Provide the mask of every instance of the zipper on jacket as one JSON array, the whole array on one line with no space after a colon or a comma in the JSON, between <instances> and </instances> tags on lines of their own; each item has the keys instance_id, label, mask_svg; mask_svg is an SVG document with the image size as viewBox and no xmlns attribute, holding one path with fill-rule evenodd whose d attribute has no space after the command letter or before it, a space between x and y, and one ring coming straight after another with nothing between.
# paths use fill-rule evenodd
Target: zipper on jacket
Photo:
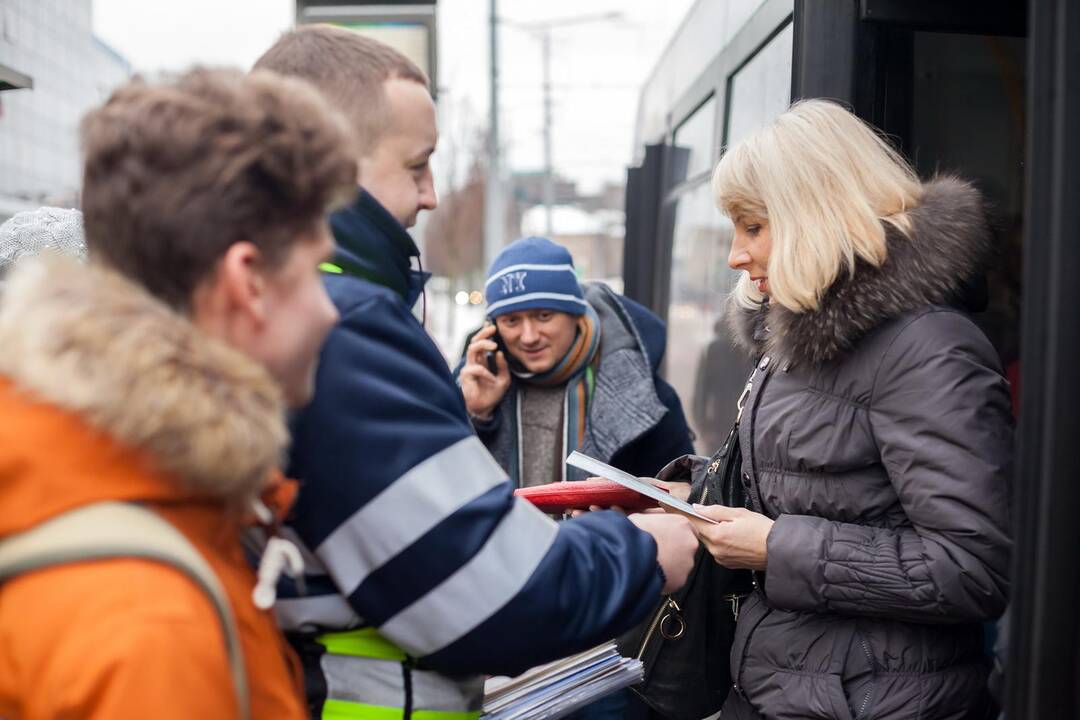
<instances>
[{"instance_id":1,"label":"zipper on jacket","mask_svg":"<svg viewBox=\"0 0 1080 720\"><path fill-rule=\"evenodd\" d=\"M873 678L871 680L856 716L856 720L864 715L870 702L873 690ZM856 631L859 636L860 645L866 657L872 672L875 667L872 655L861 632Z\"/></svg>"},{"instance_id":2,"label":"zipper on jacket","mask_svg":"<svg viewBox=\"0 0 1080 720\"><path fill-rule=\"evenodd\" d=\"M673 634L669 639L675 639L681 636L685 628L685 625L682 619L682 610L672 597L668 596L665 601L655 613L643 638L641 645L635 659L641 660L653 636L662 625L667 616L675 617L680 621L681 629L677 634Z\"/></svg>"},{"instance_id":3,"label":"zipper on jacket","mask_svg":"<svg viewBox=\"0 0 1080 720\"><path fill-rule=\"evenodd\" d=\"M862 717L866 711L868 705L871 698L872 692L872 684L871 687L867 689L864 698L856 715L856 720Z\"/></svg>"},{"instance_id":4,"label":"zipper on jacket","mask_svg":"<svg viewBox=\"0 0 1080 720\"><path fill-rule=\"evenodd\" d=\"M703 484L702 493L700 504L707 505L709 489L709 483L710 477L715 475L722 461L725 459L726 455L722 450L720 456L710 464L706 472Z\"/></svg>"},{"instance_id":5,"label":"zipper on jacket","mask_svg":"<svg viewBox=\"0 0 1080 720\"><path fill-rule=\"evenodd\" d=\"M723 462L730 459L731 445L734 434L734 429L729 434L720 450L716 454L715 458L708 467L705 476L700 504L707 504L710 476L715 476Z\"/></svg>"}]
</instances>

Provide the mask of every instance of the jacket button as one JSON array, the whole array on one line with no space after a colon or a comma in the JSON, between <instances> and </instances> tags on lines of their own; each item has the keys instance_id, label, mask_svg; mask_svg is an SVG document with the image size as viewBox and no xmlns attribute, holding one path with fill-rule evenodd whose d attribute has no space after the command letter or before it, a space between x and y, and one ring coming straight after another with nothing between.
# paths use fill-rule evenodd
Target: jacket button
<instances>
[{"instance_id":1,"label":"jacket button","mask_svg":"<svg viewBox=\"0 0 1080 720\"><path fill-rule=\"evenodd\" d=\"M749 488L751 480L749 474L744 472L742 475L742 480L745 487Z\"/></svg>"}]
</instances>

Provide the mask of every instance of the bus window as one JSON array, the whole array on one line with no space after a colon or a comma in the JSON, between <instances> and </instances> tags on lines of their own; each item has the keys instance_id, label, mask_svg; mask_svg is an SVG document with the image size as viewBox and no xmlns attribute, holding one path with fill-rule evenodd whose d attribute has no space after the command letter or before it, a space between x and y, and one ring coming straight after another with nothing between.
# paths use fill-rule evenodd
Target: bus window
<instances>
[{"instance_id":1,"label":"bus window","mask_svg":"<svg viewBox=\"0 0 1080 720\"><path fill-rule=\"evenodd\" d=\"M710 454L720 447L734 417L735 404L751 365L745 352L734 348L732 338L723 321L721 310L739 274L726 266L734 228L716 207L709 180L711 168L700 161L707 156L711 165L715 156L705 150L711 146L716 100L708 100L675 131L671 183L678 184L672 194L673 230L668 305L668 344L665 376L678 392L687 409L699 453ZM728 78L726 137L732 142L748 135L788 107L790 95L793 29L787 22Z\"/></svg>"},{"instance_id":2,"label":"bus window","mask_svg":"<svg viewBox=\"0 0 1080 720\"><path fill-rule=\"evenodd\" d=\"M787 108L790 102L792 58L793 26L789 23L731 77L728 99L728 119L725 136L725 145L730 145L749 135Z\"/></svg>"},{"instance_id":3,"label":"bus window","mask_svg":"<svg viewBox=\"0 0 1080 720\"><path fill-rule=\"evenodd\" d=\"M730 338L721 321L723 304L738 275L726 266L734 227L716 208L710 182L702 182L679 196L675 210L666 363L666 377L682 398L697 438L696 449L703 454L711 454L720 446L734 416L735 401L744 382L749 363L740 352L732 348Z\"/></svg>"},{"instance_id":4,"label":"bus window","mask_svg":"<svg viewBox=\"0 0 1080 720\"><path fill-rule=\"evenodd\" d=\"M716 104L715 96L711 96L674 131L674 159L671 174L671 182L679 182L711 171L715 152Z\"/></svg>"}]
</instances>

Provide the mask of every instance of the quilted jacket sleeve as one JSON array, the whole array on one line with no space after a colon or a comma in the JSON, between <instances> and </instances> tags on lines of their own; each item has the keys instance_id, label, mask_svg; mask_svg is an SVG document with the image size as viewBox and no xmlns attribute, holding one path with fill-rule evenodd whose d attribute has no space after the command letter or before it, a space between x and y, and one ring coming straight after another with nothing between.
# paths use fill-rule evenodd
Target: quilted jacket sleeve
<instances>
[{"instance_id":1,"label":"quilted jacket sleeve","mask_svg":"<svg viewBox=\"0 0 1080 720\"><path fill-rule=\"evenodd\" d=\"M1013 443L1009 393L992 346L970 320L957 313L941 310L920 315L900 331L881 360L871 399L871 423L882 461L911 526L896 530L831 521L816 517L781 515L769 535L766 590L771 603L787 609L881 616L920 622L953 622L995 618L1005 609L1011 546L1008 511Z\"/></svg>"}]
</instances>

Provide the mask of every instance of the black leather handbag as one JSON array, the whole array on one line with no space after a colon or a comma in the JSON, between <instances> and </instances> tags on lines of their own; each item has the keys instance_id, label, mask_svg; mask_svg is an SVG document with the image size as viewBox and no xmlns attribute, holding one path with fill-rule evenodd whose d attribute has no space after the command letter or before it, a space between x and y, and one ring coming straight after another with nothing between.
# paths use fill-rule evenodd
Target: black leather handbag
<instances>
[{"instance_id":1,"label":"black leather handbag","mask_svg":"<svg viewBox=\"0 0 1080 720\"><path fill-rule=\"evenodd\" d=\"M645 622L617 640L622 655L640 659L644 666L644 680L632 688L656 712L672 720L698 720L720 710L731 686L729 658L739 604L752 590L751 571L729 569L717 564L702 545L686 583L679 591L665 598ZM709 459L693 455L682 456L665 466L656 477L662 481L691 483L690 502L746 507L745 491L739 477L741 460L736 426L732 429L720 450Z\"/></svg>"}]
</instances>

